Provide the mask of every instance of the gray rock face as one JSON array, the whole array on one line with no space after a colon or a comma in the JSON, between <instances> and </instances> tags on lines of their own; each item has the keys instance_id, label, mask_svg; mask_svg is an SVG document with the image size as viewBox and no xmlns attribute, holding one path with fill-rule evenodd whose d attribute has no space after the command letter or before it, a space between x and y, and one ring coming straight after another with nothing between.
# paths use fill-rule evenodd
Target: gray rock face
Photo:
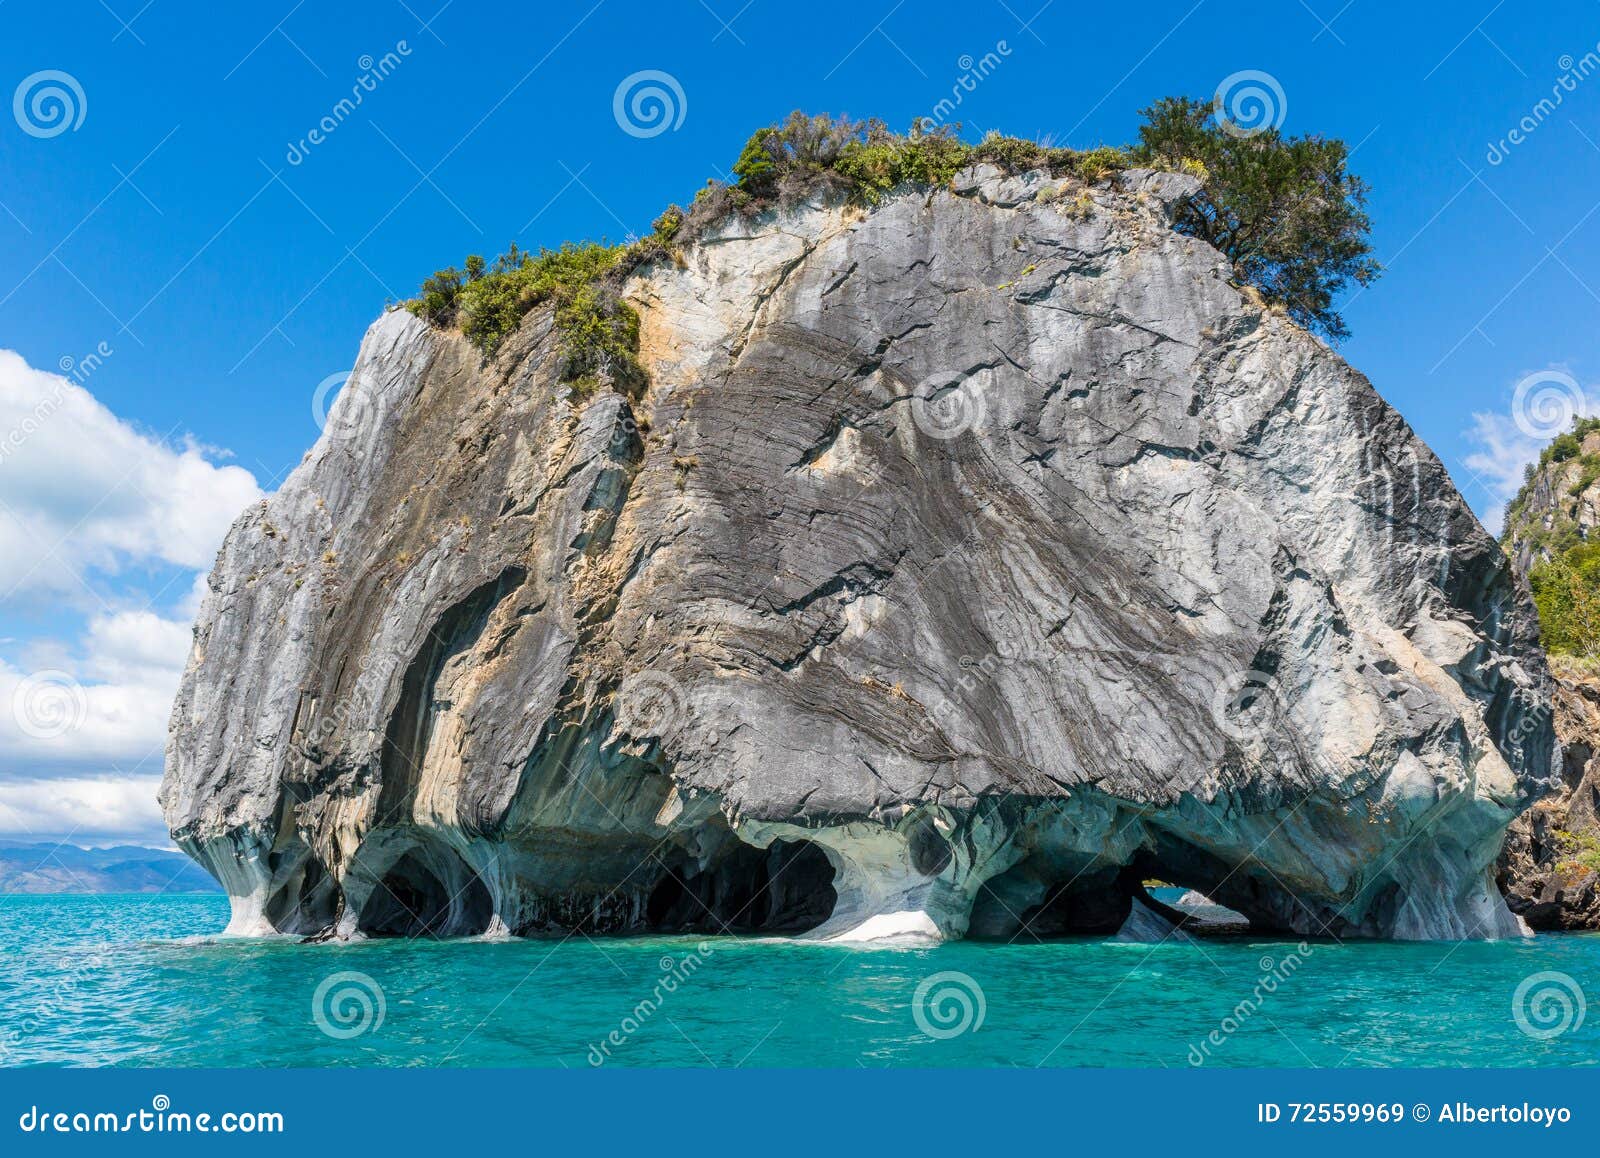
<instances>
[{"instance_id":1,"label":"gray rock face","mask_svg":"<svg viewBox=\"0 0 1600 1158\"><path fill-rule=\"evenodd\" d=\"M1557 674L1553 703L1556 734L1562 748L1561 779L1555 790L1513 820L1500 861L1499 880L1511 910L1535 930L1600 930L1600 873L1595 870L1595 850L1600 847L1600 714L1600 678L1553 659Z\"/></svg>"},{"instance_id":2,"label":"gray rock face","mask_svg":"<svg viewBox=\"0 0 1600 1158\"><path fill-rule=\"evenodd\" d=\"M1501 936L1518 931L1490 876L1508 821L1553 773L1548 681L1526 601L1436 459L1363 379L1320 343L1231 283L1224 258L1168 224L1188 178L1137 172L1090 190L978 168L945 190L898 194L870 212L820 202L725 226L628 283L651 385L642 398L566 396L548 311L534 311L487 365L464 340L395 311L374 324L322 438L278 494L235 524L214 570L173 721L162 800L174 837L228 887L235 931L364 934L752 928L849 939L1117 931L1149 876L1189 886L1270 930L1405 937Z\"/></svg>"},{"instance_id":3,"label":"gray rock face","mask_svg":"<svg viewBox=\"0 0 1600 1158\"><path fill-rule=\"evenodd\" d=\"M1600 929L1600 872L1596 868L1600 846L1600 677L1590 662L1557 653L1550 658L1555 681L1551 703L1555 732L1561 751L1559 782L1512 823L1499 865L1499 883L1513 912L1535 930ZM1589 471L1600 451L1600 432L1589 431L1580 438L1572 457L1545 456L1508 510L1503 542L1519 579L1530 580L1534 567L1556 563L1571 546L1591 540L1600 518L1600 482ZM1586 641L1557 639L1553 644L1586 648Z\"/></svg>"}]
</instances>

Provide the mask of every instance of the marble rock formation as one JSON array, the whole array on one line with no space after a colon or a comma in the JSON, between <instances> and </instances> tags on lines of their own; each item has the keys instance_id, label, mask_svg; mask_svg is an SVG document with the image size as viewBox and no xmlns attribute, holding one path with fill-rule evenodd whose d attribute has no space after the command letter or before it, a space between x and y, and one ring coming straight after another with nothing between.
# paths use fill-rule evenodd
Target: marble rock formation
<instances>
[{"instance_id":1,"label":"marble rock formation","mask_svg":"<svg viewBox=\"0 0 1600 1158\"><path fill-rule=\"evenodd\" d=\"M729 929L860 940L1105 933L1161 926L1142 885L1154 878L1195 889L1266 931L1411 938L1493 937L1519 932L1492 876L1507 824L1553 775L1550 683L1526 597L1435 457L1357 371L1246 288L1216 251L1171 227L1191 179L1136 170L1087 189L977 166L947 188L900 191L869 211L823 198L724 223L628 280L649 385L630 392L565 390L551 312L536 308L492 357L398 309L374 323L319 442L277 493L234 525L213 571L173 719L162 801L174 838L226 886L234 932L331 936Z\"/></svg>"}]
</instances>

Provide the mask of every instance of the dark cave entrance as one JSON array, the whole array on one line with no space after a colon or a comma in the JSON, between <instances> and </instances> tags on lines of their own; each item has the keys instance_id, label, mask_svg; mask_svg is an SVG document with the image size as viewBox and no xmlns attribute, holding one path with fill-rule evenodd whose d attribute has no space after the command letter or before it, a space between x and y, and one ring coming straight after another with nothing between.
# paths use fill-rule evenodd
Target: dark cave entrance
<instances>
[{"instance_id":1,"label":"dark cave entrance","mask_svg":"<svg viewBox=\"0 0 1600 1158\"><path fill-rule=\"evenodd\" d=\"M802 933L818 927L831 915L838 897L833 884L836 871L821 847L810 841L775 841L764 849L741 843L708 868L700 869L682 855L667 861L667 869L648 896L644 914L646 930L653 932L739 933Z\"/></svg>"},{"instance_id":2,"label":"dark cave entrance","mask_svg":"<svg viewBox=\"0 0 1600 1158\"><path fill-rule=\"evenodd\" d=\"M1242 932L1277 933L1290 931L1280 915L1284 894L1281 889L1268 890L1246 872L1235 870L1203 850L1166 836L1152 849L1140 849L1127 865L1085 866L1080 855L1065 857L1040 849L984 884L974 902L968 935L975 939L1038 941L1076 937L1100 937L1115 935L1129 918L1136 901L1185 932L1217 936ZM1152 895L1146 883L1159 881L1200 894L1213 902L1209 907L1180 908Z\"/></svg>"},{"instance_id":3,"label":"dark cave entrance","mask_svg":"<svg viewBox=\"0 0 1600 1158\"><path fill-rule=\"evenodd\" d=\"M1138 881L1129 882L1125 869L1117 866L1088 870L1036 853L983 884L974 902L969 927L970 938L1036 941L1078 936L1108 936L1120 930L1131 912Z\"/></svg>"},{"instance_id":4,"label":"dark cave entrance","mask_svg":"<svg viewBox=\"0 0 1600 1158\"><path fill-rule=\"evenodd\" d=\"M287 881L275 891L266 904L265 916L276 929L286 933L313 934L325 929L335 921L339 899L337 883L319 859L305 852L294 865ZM275 873L279 870L278 859L281 854L274 853L270 862Z\"/></svg>"},{"instance_id":5,"label":"dark cave entrance","mask_svg":"<svg viewBox=\"0 0 1600 1158\"><path fill-rule=\"evenodd\" d=\"M429 864L427 859L414 850L401 856L388 871L363 908L356 927L368 936L431 937L474 935L486 930L493 916L493 900L481 880L456 858L460 872L446 875L460 879L454 890Z\"/></svg>"}]
</instances>

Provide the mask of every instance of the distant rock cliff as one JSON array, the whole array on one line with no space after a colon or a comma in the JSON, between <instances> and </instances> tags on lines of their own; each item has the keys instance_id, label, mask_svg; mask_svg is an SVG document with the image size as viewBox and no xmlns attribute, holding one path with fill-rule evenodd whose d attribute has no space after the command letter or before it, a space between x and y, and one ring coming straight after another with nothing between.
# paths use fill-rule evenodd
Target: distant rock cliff
<instances>
[{"instance_id":1,"label":"distant rock cliff","mask_svg":"<svg viewBox=\"0 0 1600 1158\"><path fill-rule=\"evenodd\" d=\"M276 495L235 524L213 573L173 720L162 801L175 839L222 880L233 900L232 931L327 934L760 929L823 937L1044 935L1118 930L1153 876L1195 889L1267 930L1421 938L1511 935L1518 930L1492 879L1507 822L1553 775L1550 680L1507 561L1403 420L1330 349L1233 284L1224 258L1169 226L1193 181L1139 170L1088 186L981 167L944 188L902 191L867 212L826 198L725 222L630 276L644 384L574 394L563 386L551 310L536 308L487 361L463 339L396 310L374 324L321 440Z\"/></svg>"},{"instance_id":2,"label":"distant rock cliff","mask_svg":"<svg viewBox=\"0 0 1600 1158\"><path fill-rule=\"evenodd\" d=\"M1554 791L1513 822L1501 864L1500 881L1511 908L1537 930L1600 929L1600 668L1593 659L1600 629L1600 582L1596 572L1600 543L1594 533L1600 518L1600 426L1588 419L1554 441L1509 509L1503 542L1519 574L1535 583L1543 613L1547 639L1558 652L1550 661L1557 676L1552 703L1556 733L1562 746L1561 777Z\"/></svg>"}]
</instances>

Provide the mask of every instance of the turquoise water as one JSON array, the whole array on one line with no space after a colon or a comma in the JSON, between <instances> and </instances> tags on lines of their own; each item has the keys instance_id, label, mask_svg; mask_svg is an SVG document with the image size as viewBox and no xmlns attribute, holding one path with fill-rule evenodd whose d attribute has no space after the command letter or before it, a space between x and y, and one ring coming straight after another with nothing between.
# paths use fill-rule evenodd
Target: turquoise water
<instances>
[{"instance_id":1,"label":"turquoise water","mask_svg":"<svg viewBox=\"0 0 1600 1158\"><path fill-rule=\"evenodd\" d=\"M418 942L376 941L346 946L217 939L227 904L214 896L16 897L0 900L0 1046L7 1064L238 1066L568 1065L683 1066L1187 1066L1201 1046L1203 1064L1217 1066L1570 1066L1600 1064L1600 1008L1577 1020L1578 1003L1600 1003L1600 935L1550 935L1527 942L1439 944L1311 943L1303 956L1294 941L1253 939L1153 946L1092 940L1025 946L961 943L926 949L862 949L780 941L668 938L594 941ZM1511 1005L1520 982L1546 971L1567 976L1569 1005L1537 1002L1526 1021L1537 1032L1568 1028L1543 1040L1520 1030ZM1267 977L1275 981L1227 1033L1224 1023ZM313 1008L322 985L324 1013Z\"/></svg>"}]
</instances>

